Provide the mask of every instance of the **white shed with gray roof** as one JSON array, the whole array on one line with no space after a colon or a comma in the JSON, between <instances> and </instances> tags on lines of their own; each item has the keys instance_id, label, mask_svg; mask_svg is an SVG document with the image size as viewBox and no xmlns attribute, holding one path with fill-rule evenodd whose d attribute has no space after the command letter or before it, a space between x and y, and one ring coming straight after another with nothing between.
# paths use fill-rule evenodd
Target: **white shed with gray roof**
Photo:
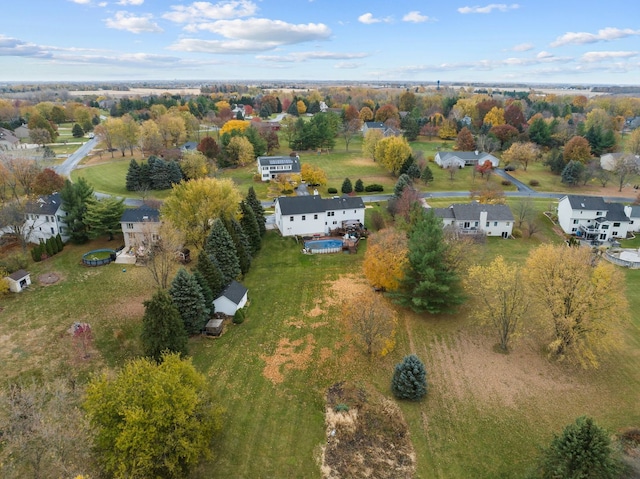
<instances>
[{"instance_id":1,"label":"white shed with gray roof","mask_svg":"<svg viewBox=\"0 0 640 479\"><path fill-rule=\"evenodd\" d=\"M232 316L240 309L246 305L248 297L248 289L237 281L233 280L225 289L220 296L213 301L214 309L215 313L221 313Z\"/></svg>"}]
</instances>

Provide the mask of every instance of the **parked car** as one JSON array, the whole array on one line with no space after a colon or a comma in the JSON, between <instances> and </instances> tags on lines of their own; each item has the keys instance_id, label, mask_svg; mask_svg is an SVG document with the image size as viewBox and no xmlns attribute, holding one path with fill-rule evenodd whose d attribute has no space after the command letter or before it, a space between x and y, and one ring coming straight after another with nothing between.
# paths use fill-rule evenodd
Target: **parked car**
<instances>
[{"instance_id":1,"label":"parked car","mask_svg":"<svg viewBox=\"0 0 640 479\"><path fill-rule=\"evenodd\" d=\"M508 165L504 167L504 171L511 172L509 171L514 171L516 170L516 166L512 165Z\"/></svg>"}]
</instances>

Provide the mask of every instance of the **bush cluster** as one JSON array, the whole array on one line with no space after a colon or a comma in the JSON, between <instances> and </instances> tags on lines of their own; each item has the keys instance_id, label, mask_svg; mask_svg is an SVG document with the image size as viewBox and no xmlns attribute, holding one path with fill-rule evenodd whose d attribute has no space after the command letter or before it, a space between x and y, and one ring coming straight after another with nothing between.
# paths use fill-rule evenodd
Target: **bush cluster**
<instances>
[{"instance_id":1,"label":"bush cluster","mask_svg":"<svg viewBox=\"0 0 640 479\"><path fill-rule=\"evenodd\" d=\"M46 258L51 257L63 250L64 245L61 238L59 234L54 237L52 237L41 243L35 246L31 250L31 254L32 258L36 263Z\"/></svg>"},{"instance_id":2,"label":"bush cluster","mask_svg":"<svg viewBox=\"0 0 640 479\"><path fill-rule=\"evenodd\" d=\"M380 192L384 191L384 187L382 185L376 184L369 184L371 185L366 185L364 189L365 192Z\"/></svg>"},{"instance_id":3,"label":"bush cluster","mask_svg":"<svg viewBox=\"0 0 640 479\"><path fill-rule=\"evenodd\" d=\"M337 194L337 191L339 191L335 188L331 187L327 189L327 192L330 194Z\"/></svg>"},{"instance_id":4,"label":"bush cluster","mask_svg":"<svg viewBox=\"0 0 640 479\"><path fill-rule=\"evenodd\" d=\"M233 317L233 323L236 324L241 324L245 321L246 314L243 308L237 310Z\"/></svg>"},{"instance_id":5,"label":"bush cluster","mask_svg":"<svg viewBox=\"0 0 640 479\"><path fill-rule=\"evenodd\" d=\"M540 185L539 181L535 179L533 179L529 181L529 185L535 187Z\"/></svg>"},{"instance_id":6,"label":"bush cluster","mask_svg":"<svg viewBox=\"0 0 640 479\"><path fill-rule=\"evenodd\" d=\"M504 186L511 186L511 181L507 180L502 180L501 183Z\"/></svg>"}]
</instances>

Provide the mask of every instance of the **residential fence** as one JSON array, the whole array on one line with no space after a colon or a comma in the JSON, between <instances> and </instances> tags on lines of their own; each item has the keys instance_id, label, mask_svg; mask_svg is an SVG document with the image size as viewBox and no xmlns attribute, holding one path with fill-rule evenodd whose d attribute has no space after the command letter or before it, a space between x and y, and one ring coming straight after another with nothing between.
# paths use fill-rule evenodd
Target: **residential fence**
<instances>
[{"instance_id":1,"label":"residential fence","mask_svg":"<svg viewBox=\"0 0 640 479\"><path fill-rule=\"evenodd\" d=\"M640 261L629 261L618 258L620 257L614 256L610 251L606 250L604 254L605 258L609 261L614 264L632 269L640 269ZM620 251L615 251L619 254Z\"/></svg>"}]
</instances>

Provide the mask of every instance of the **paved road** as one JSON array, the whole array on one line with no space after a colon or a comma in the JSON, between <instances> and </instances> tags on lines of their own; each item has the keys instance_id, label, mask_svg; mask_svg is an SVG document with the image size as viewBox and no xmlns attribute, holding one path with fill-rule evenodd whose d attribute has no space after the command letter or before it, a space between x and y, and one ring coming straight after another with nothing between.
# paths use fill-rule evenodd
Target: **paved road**
<instances>
[{"instance_id":1,"label":"paved road","mask_svg":"<svg viewBox=\"0 0 640 479\"><path fill-rule=\"evenodd\" d=\"M518 191L525 193L535 193L535 191L527 185L514 177L505 171L501 168L496 168L494 171L497 175L509 181L516 186Z\"/></svg>"},{"instance_id":2,"label":"paved road","mask_svg":"<svg viewBox=\"0 0 640 479\"><path fill-rule=\"evenodd\" d=\"M54 167L55 171L60 175L70 177L71 171L76 168L78 164L84 157L88 155L91 151L97 144L97 139L93 138L88 141L78 148L75 152L71 154L60 164Z\"/></svg>"}]
</instances>

